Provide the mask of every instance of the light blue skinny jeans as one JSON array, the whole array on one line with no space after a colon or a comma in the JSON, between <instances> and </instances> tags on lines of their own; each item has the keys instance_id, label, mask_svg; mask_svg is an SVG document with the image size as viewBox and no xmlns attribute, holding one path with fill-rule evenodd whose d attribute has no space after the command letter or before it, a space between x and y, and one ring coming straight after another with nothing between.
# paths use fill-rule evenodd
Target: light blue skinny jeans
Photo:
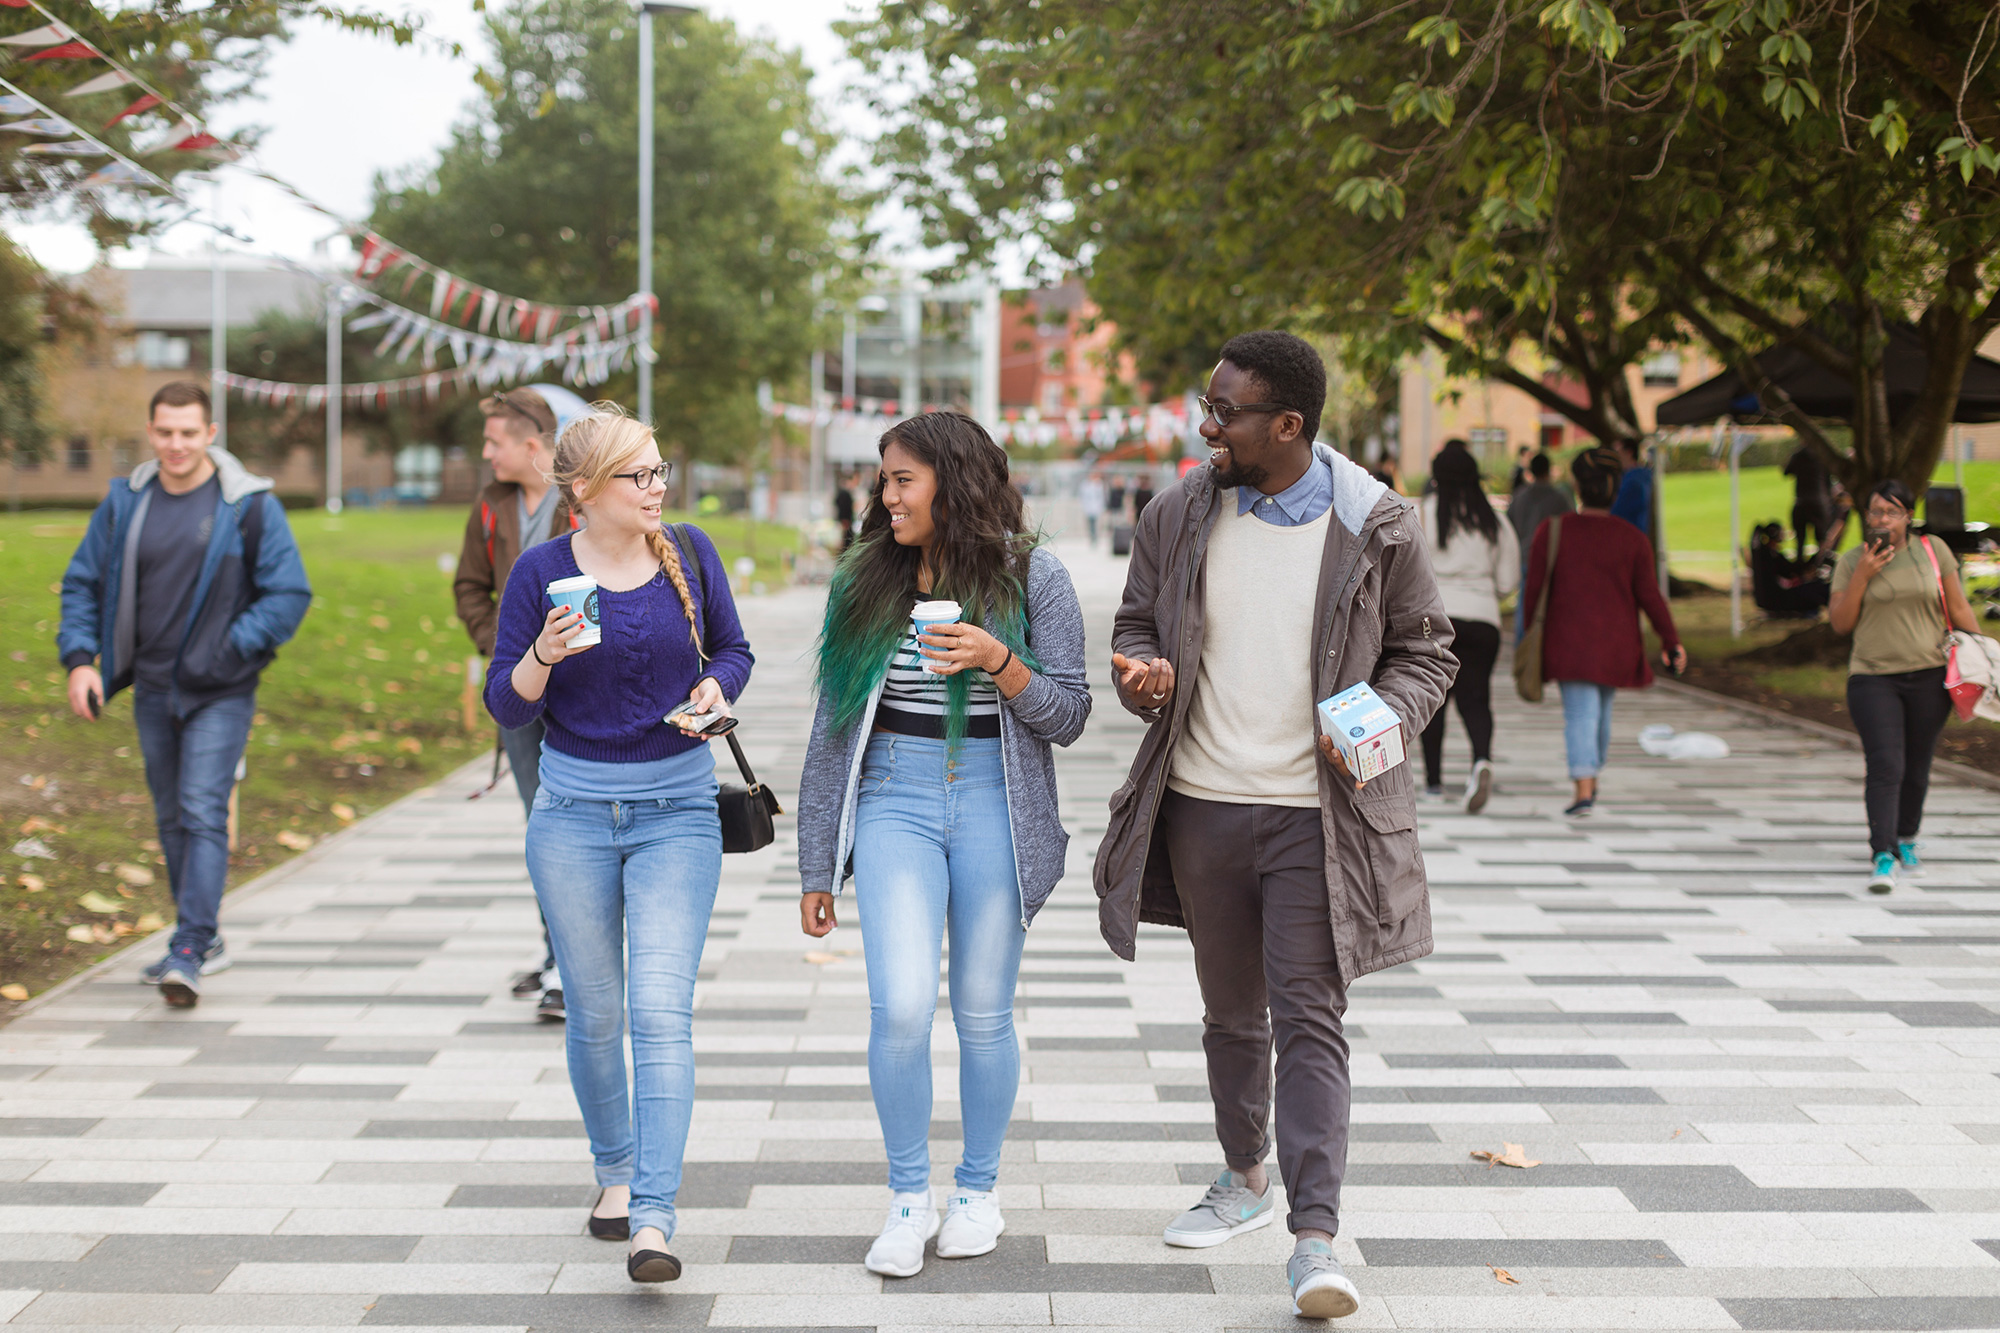
<instances>
[{"instance_id":1,"label":"light blue skinny jeans","mask_svg":"<svg viewBox=\"0 0 2000 1333\"><path fill-rule=\"evenodd\" d=\"M993 1190L1019 1084L1019 1051L1013 1020L1014 995L1025 936L999 739L965 739L954 756L943 740L877 733L867 743L858 793L854 859L856 894L870 995L869 1076L887 1152L891 1191L927 1192L930 1182L929 1131L933 1106L931 1037L938 996L941 944L950 936L949 994L959 1050L963 1156L954 1176L960 1189Z\"/></svg>"},{"instance_id":2,"label":"light blue skinny jeans","mask_svg":"<svg viewBox=\"0 0 2000 1333\"><path fill-rule=\"evenodd\" d=\"M692 1010L695 980L719 883L722 849L715 797L594 802L551 795L545 788L537 793L527 832L527 860L564 984L567 1065L592 1150L599 1186L630 1185L630 1228L657 1227L671 1240L694 1093ZM629 1007L633 1076L629 1100L624 1047Z\"/></svg>"},{"instance_id":3,"label":"light blue skinny jeans","mask_svg":"<svg viewBox=\"0 0 2000 1333\"><path fill-rule=\"evenodd\" d=\"M1564 712L1564 728L1569 775L1572 780L1595 778L1604 767L1608 756L1615 688L1590 682L1566 680L1559 682Z\"/></svg>"}]
</instances>

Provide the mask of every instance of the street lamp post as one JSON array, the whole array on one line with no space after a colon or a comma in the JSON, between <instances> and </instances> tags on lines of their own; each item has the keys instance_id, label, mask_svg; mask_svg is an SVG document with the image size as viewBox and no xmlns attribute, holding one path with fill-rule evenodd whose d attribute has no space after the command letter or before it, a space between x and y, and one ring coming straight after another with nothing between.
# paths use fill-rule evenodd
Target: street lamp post
<instances>
[{"instance_id":1,"label":"street lamp post","mask_svg":"<svg viewBox=\"0 0 2000 1333\"><path fill-rule=\"evenodd\" d=\"M653 15L693 14L700 11L690 6L639 0L638 217L638 291L648 298L653 296L655 96L655 69L653 39ZM650 298L641 307L640 320L642 337L638 357L637 413L641 421L650 427L653 423L653 311Z\"/></svg>"},{"instance_id":2,"label":"street lamp post","mask_svg":"<svg viewBox=\"0 0 2000 1333\"><path fill-rule=\"evenodd\" d=\"M342 406L342 332L346 291L341 283L333 283L327 288L326 409L326 460L325 505L328 513L338 515L343 509Z\"/></svg>"}]
</instances>

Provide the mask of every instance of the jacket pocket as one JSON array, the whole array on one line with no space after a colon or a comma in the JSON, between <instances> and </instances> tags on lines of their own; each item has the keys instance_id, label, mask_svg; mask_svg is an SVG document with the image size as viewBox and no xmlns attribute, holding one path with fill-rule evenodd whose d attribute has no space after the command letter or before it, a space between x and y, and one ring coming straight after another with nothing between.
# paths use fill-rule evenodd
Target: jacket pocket
<instances>
[{"instance_id":1,"label":"jacket pocket","mask_svg":"<svg viewBox=\"0 0 2000 1333\"><path fill-rule=\"evenodd\" d=\"M247 656L236 650L229 631L248 603L240 558L232 555L223 558L186 639L176 677L183 688L200 694L234 689L253 682L276 653L270 649Z\"/></svg>"},{"instance_id":2,"label":"jacket pocket","mask_svg":"<svg viewBox=\"0 0 2000 1333\"><path fill-rule=\"evenodd\" d=\"M1374 885L1377 922L1382 928L1391 928L1416 909L1427 889L1413 803L1407 800L1357 801L1356 808L1367 827L1363 836Z\"/></svg>"}]
</instances>

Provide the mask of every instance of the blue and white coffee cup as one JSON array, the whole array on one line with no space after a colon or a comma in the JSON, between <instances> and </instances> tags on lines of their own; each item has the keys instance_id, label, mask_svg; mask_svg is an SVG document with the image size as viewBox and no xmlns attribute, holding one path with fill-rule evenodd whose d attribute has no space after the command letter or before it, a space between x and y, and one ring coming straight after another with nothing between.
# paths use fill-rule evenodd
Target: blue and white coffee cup
<instances>
[{"instance_id":1,"label":"blue and white coffee cup","mask_svg":"<svg viewBox=\"0 0 2000 1333\"><path fill-rule=\"evenodd\" d=\"M565 615L579 612L585 617L578 633L567 642L573 648L599 644L602 639L598 583L588 573L554 581L546 587L551 608L562 608Z\"/></svg>"},{"instance_id":2,"label":"blue and white coffee cup","mask_svg":"<svg viewBox=\"0 0 2000 1333\"><path fill-rule=\"evenodd\" d=\"M962 616L962 609L959 603L949 600L934 600L917 603L912 613L913 632L919 637L918 645L920 653L929 646L921 643L921 636L935 625L958 623ZM926 657L924 661L925 669L932 674L940 674L941 663Z\"/></svg>"}]
</instances>

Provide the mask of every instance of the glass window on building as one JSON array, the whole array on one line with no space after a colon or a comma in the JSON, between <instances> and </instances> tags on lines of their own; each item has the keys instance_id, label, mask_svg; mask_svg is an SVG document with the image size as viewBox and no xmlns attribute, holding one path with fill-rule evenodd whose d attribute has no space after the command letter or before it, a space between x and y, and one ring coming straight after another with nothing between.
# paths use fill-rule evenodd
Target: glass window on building
<instances>
[{"instance_id":1,"label":"glass window on building","mask_svg":"<svg viewBox=\"0 0 2000 1333\"><path fill-rule=\"evenodd\" d=\"M119 366L137 366L151 370L180 370L188 367L191 357L191 344L189 338L156 330L144 330L119 345L115 360Z\"/></svg>"},{"instance_id":2,"label":"glass window on building","mask_svg":"<svg viewBox=\"0 0 2000 1333\"><path fill-rule=\"evenodd\" d=\"M66 463L69 470L81 472L90 470L92 465L92 450L89 438L81 435L70 436L66 443Z\"/></svg>"},{"instance_id":3,"label":"glass window on building","mask_svg":"<svg viewBox=\"0 0 2000 1333\"><path fill-rule=\"evenodd\" d=\"M1645 387L1656 388L1676 388L1680 386L1682 370L1681 356L1678 350L1663 350L1648 356L1641 364L1642 381Z\"/></svg>"},{"instance_id":4,"label":"glass window on building","mask_svg":"<svg viewBox=\"0 0 2000 1333\"><path fill-rule=\"evenodd\" d=\"M394 457L395 490L399 499L420 500L436 499L441 490L443 452L436 444L413 444L400 449Z\"/></svg>"}]
</instances>

